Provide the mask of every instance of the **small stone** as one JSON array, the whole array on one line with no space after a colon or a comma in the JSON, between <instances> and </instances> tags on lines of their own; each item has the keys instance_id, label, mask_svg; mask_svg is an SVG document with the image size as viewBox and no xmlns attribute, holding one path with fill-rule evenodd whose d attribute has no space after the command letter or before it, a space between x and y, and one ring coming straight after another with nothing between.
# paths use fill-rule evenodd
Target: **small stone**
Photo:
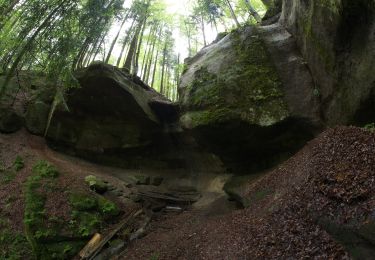
<instances>
[{"instance_id":1,"label":"small stone","mask_svg":"<svg viewBox=\"0 0 375 260\"><path fill-rule=\"evenodd\" d=\"M136 185L150 185L150 178L149 176L141 175L137 175L136 177L135 175L136 181Z\"/></svg>"},{"instance_id":2,"label":"small stone","mask_svg":"<svg viewBox=\"0 0 375 260\"><path fill-rule=\"evenodd\" d=\"M155 186L160 186L162 183L164 179L163 177L152 177L151 180L151 184Z\"/></svg>"},{"instance_id":3,"label":"small stone","mask_svg":"<svg viewBox=\"0 0 375 260\"><path fill-rule=\"evenodd\" d=\"M91 175L85 177L85 182L88 183L89 186L91 190L93 190L98 193L101 194L105 193L108 189L108 185L105 183L99 178L95 176Z\"/></svg>"}]
</instances>

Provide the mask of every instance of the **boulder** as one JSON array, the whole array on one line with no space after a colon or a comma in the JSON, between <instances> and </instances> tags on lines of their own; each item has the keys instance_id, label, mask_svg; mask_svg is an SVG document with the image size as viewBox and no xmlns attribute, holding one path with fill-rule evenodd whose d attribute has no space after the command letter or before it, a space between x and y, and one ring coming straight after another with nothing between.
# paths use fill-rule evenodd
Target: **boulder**
<instances>
[{"instance_id":1,"label":"boulder","mask_svg":"<svg viewBox=\"0 0 375 260\"><path fill-rule=\"evenodd\" d=\"M50 105L42 101L36 100L36 101L29 104L26 111L25 118L25 125L28 130L29 131L33 134L39 135L43 135L44 134L48 119L48 116L51 108Z\"/></svg>"},{"instance_id":2,"label":"boulder","mask_svg":"<svg viewBox=\"0 0 375 260\"><path fill-rule=\"evenodd\" d=\"M19 130L20 130L23 125L23 118L16 113L12 108L6 107L0 107L0 132L5 133L13 133Z\"/></svg>"},{"instance_id":3,"label":"boulder","mask_svg":"<svg viewBox=\"0 0 375 260\"><path fill-rule=\"evenodd\" d=\"M170 121L169 116L175 117L175 107L172 103L136 78L128 75L115 67L101 63L96 63L78 72L76 76L81 86L80 88L72 89L67 95L67 104L69 111L58 110L54 115L47 137L50 144L60 148L71 149L83 155L98 155L121 151L142 149L153 143L162 134L163 122ZM156 107L157 113L152 109Z\"/></svg>"},{"instance_id":4,"label":"boulder","mask_svg":"<svg viewBox=\"0 0 375 260\"><path fill-rule=\"evenodd\" d=\"M101 194L105 193L108 189L108 184L107 184L101 179L95 176L91 175L85 177L85 182L89 185L90 189L95 191L100 194Z\"/></svg>"},{"instance_id":5,"label":"boulder","mask_svg":"<svg viewBox=\"0 0 375 260\"><path fill-rule=\"evenodd\" d=\"M182 76L179 88L182 115L180 120L183 127L192 132L199 142L209 146L216 154L220 155L229 167L242 165L244 170L249 171L253 169L266 168L283 158L286 151L290 152L294 151L312 137L312 129L320 123L318 104L314 91L314 85L308 70L298 52L290 34L281 28L271 27L267 30L249 26L230 33L221 40L206 47L194 57L186 61L186 70ZM270 51L275 58L271 58Z\"/></svg>"},{"instance_id":6,"label":"boulder","mask_svg":"<svg viewBox=\"0 0 375 260\"><path fill-rule=\"evenodd\" d=\"M375 4L373 0L359 0L355 1L341 0L333 0L329 1L315 0L308 1L300 0L284 0L282 15L280 21L294 36L301 51L309 67L322 103L322 114L326 123L330 126L351 123L364 124L375 120L375 101L374 97L375 77L373 70L375 63L374 47L375 41L374 35L375 31Z\"/></svg>"}]
</instances>

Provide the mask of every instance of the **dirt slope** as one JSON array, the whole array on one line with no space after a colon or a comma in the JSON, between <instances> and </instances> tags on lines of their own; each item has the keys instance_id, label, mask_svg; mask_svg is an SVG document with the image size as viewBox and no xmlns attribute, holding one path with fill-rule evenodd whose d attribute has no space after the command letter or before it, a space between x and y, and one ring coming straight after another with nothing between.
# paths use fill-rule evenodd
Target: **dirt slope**
<instances>
[{"instance_id":1,"label":"dirt slope","mask_svg":"<svg viewBox=\"0 0 375 260\"><path fill-rule=\"evenodd\" d=\"M176 217L154 225L153 230L149 235L133 244L126 254L124 254L123 259L187 259L328 259L374 259L374 229L375 191L374 187L375 175L375 134L359 128L344 127L328 130L311 142L295 156L276 169L270 172L257 182L249 185L246 195L252 203L248 209L236 211L228 215L205 219L199 218L188 212Z\"/></svg>"}]
</instances>

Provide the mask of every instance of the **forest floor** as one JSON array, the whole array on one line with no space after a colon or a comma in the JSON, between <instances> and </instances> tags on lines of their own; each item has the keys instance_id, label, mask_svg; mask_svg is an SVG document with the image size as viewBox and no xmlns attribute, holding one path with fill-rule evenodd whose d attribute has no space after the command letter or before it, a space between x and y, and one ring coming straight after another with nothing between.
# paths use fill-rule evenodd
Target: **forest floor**
<instances>
[{"instance_id":1,"label":"forest floor","mask_svg":"<svg viewBox=\"0 0 375 260\"><path fill-rule=\"evenodd\" d=\"M293 157L255 182L248 184L245 196L251 201L249 208L235 211L226 215L203 218L193 212L186 212L173 218L154 223L149 234L144 238L133 243L124 255L124 259L320 259L350 259L349 255L343 247L337 242L318 224L318 220L328 218L340 226L349 224L356 228L369 221L373 221L375 209L375 134L367 130L351 127L342 127L328 130L312 141ZM356 259L375 259L373 252L361 255Z\"/></svg>"},{"instance_id":2,"label":"forest floor","mask_svg":"<svg viewBox=\"0 0 375 260\"><path fill-rule=\"evenodd\" d=\"M340 127L326 131L309 143L292 158L255 181L249 182L243 195L250 203L247 209L236 209L227 200L225 196L218 196L206 203L198 202L197 207L193 207L179 214L159 214L150 222L145 236L131 243L123 253L114 259L290 259L314 258L319 259L350 259L349 253L316 221L324 217L329 219L342 226L355 221L357 227L375 217L375 134L367 130L351 127ZM31 171L32 164L39 159L47 160L56 166L64 174L60 180L62 186L71 189L88 189L83 179L88 175L101 176L111 183L120 183L116 176L122 170L97 165L59 153L49 149L42 138L33 136L22 130L15 134L0 135L0 157L3 167L10 167L18 156L23 156L25 167L17 173L2 180L0 192L0 216L9 219L9 228L15 233L22 233L23 229L24 203L24 184ZM52 193L56 195L48 200L46 208L56 216L65 218L68 211L63 194ZM222 186L220 178L211 184L216 188ZM374 259L370 257L361 259Z\"/></svg>"}]
</instances>

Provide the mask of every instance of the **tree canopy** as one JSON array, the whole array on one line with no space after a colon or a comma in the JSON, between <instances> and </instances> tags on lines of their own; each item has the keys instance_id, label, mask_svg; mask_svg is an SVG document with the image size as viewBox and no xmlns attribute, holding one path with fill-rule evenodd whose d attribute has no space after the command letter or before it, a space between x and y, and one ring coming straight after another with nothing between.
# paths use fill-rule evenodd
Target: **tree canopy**
<instances>
[{"instance_id":1,"label":"tree canopy","mask_svg":"<svg viewBox=\"0 0 375 260\"><path fill-rule=\"evenodd\" d=\"M19 70L29 70L43 72L59 86L72 87L76 85L73 75L74 70L87 66L94 61L99 60L123 68L127 73L138 76L144 81L173 100L177 99L176 87L183 67L183 59L194 54L209 43L216 34L222 31L227 31L244 24L258 22L265 8L260 0L201 0L181 1L183 10L177 14L168 11L171 0L43 0L0 0L0 71L8 76L0 87L0 98L4 93L10 79Z\"/></svg>"}]
</instances>

